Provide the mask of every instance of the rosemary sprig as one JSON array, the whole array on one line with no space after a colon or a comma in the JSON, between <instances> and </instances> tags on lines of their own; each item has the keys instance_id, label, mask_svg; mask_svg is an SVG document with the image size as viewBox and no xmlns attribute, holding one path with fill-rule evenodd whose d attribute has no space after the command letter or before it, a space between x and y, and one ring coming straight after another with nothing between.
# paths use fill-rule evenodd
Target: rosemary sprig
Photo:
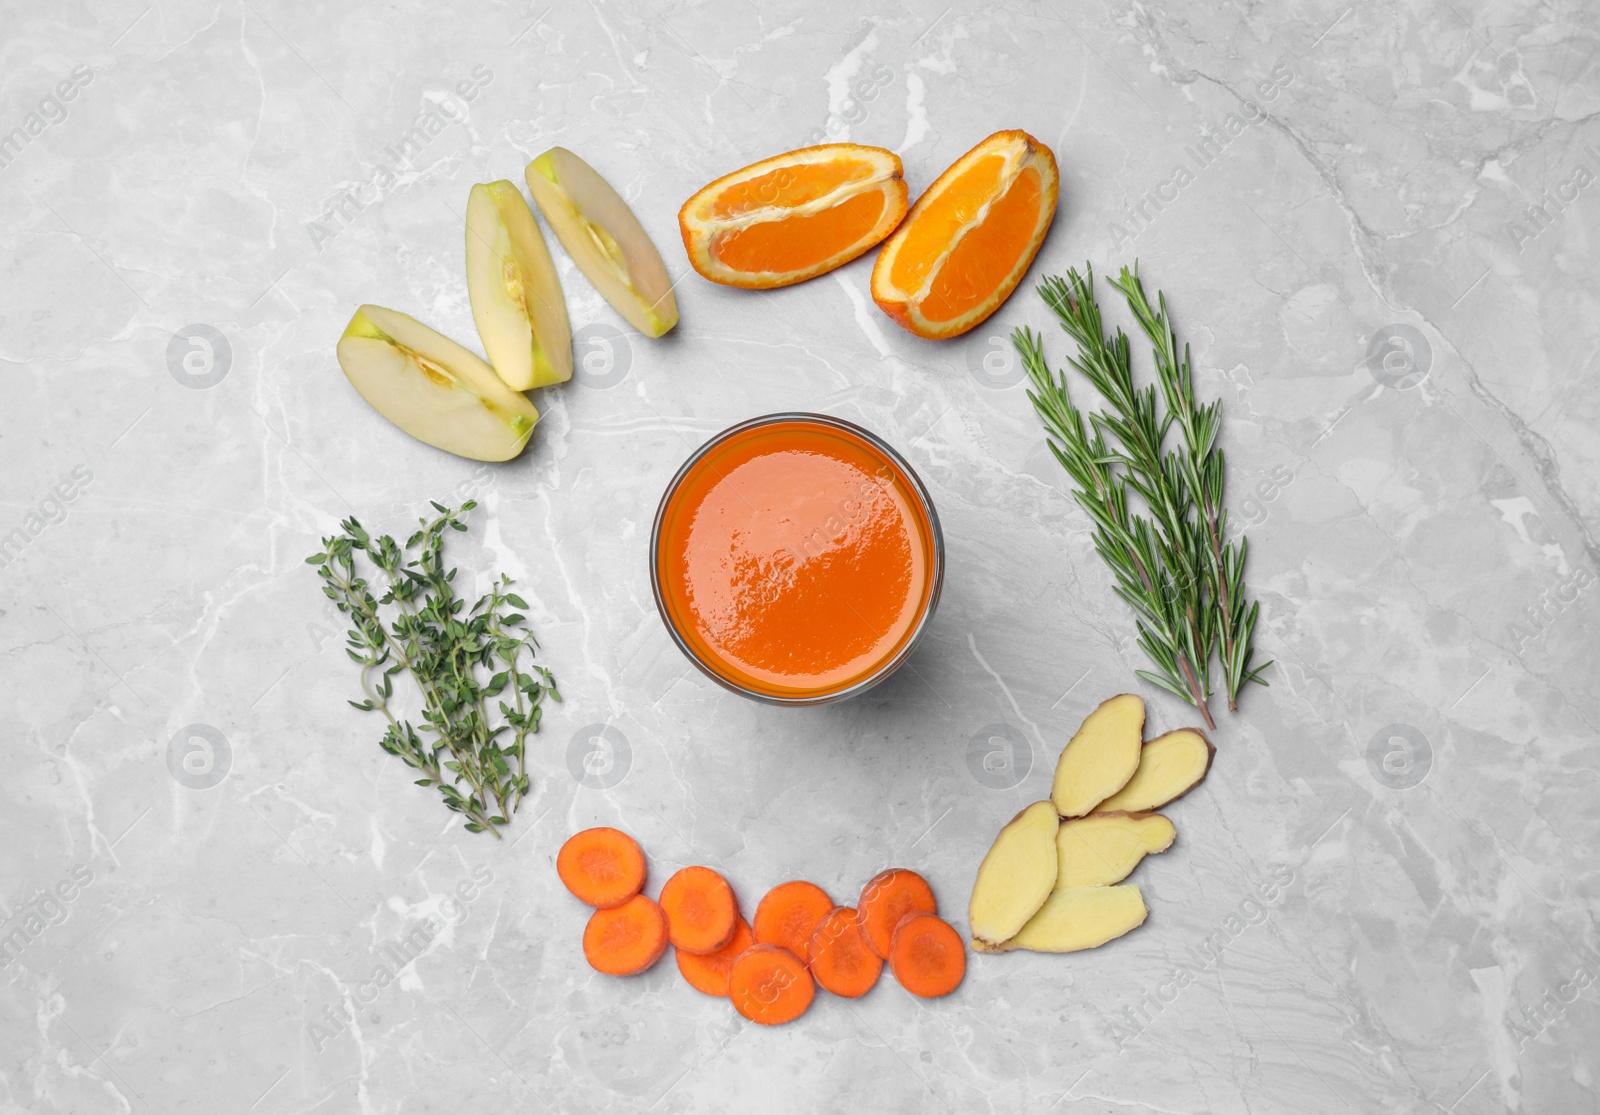
<instances>
[{"instance_id":1,"label":"rosemary sprig","mask_svg":"<svg viewBox=\"0 0 1600 1115\"><path fill-rule=\"evenodd\" d=\"M1198 406L1194 393L1189 346L1185 343L1181 360L1164 293L1157 292L1159 310L1152 308L1144 292L1136 263L1132 271L1124 267L1114 285L1123 292L1137 321L1152 344L1152 353L1168 412L1182 432L1185 452L1178 458L1186 486L1198 505L1205 588L1218 619L1218 650L1225 677L1230 711L1236 711L1238 691L1249 681L1266 684L1259 675L1270 663L1251 669L1252 639L1260 604L1245 604L1243 570L1249 541L1241 535L1237 542L1223 542L1227 535L1227 512L1223 504L1225 481L1225 456L1218 443L1221 425L1221 400Z\"/></svg>"},{"instance_id":2,"label":"rosemary sprig","mask_svg":"<svg viewBox=\"0 0 1600 1115\"><path fill-rule=\"evenodd\" d=\"M1044 357L1042 338L1024 327L1012 335L1032 385L1029 398L1045 425L1050 449L1076 483L1075 497L1094 521L1096 549L1116 577L1116 593L1134 610L1140 645L1158 668L1138 675L1195 706L1212 728L1210 661L1214 647L1222 666L1231 710L1244 681L1265 682L1250 664L1258 605L1246 604L1243 583L1246 542L1225 543L1224 460L1216 441L1220 428L1220 402L1201 406L1195 400L1187 347L1180 361L1164 297L1158 295L1160 310L1151 309L1135 271L1124 269L1115 286L1125 294L1142 329L1154 345L1160 390L1134 384L1130 342L1121 329L1107 336L1094 293L1092 268L1046 279L1037 290L1074 341L1078 355L1067 357L1110 407L1086 414L1070 400L1065 373L1052 373ZM1183 436L1181 448L1165 448L1166 435L1175 423ZM1140 501L1130 509L1129 491Z\"/></svg>"},{"instance_id":3,"label":"rosemary sprig","mask_svg":"<svg viewBox=\"0 0 1600 1115\"><path fill-rule=\"evenodd\" d=\"M464 815L468 831L499 834L529 790L524 741L539 728L544 698L561 699L549 669L521 662L525 651L530 659L539 647L531 631L524 630L526 601L510 590L511 580L503 575L469 608L453 589L456 570L443 565L445 531L467 531L462 517L477 505L470 500L455 511L433 502L437 517L419 519L421 526L401 547L387 534L373 539L354 517L341 522L341 534L323 540L323 551L306 558L324 582L323 591L354 625L347 635L347 653L360 667L365 700L348 702L357 709L381 712L389 723L379 745L423 775L414 784L437 787L448 809ZM422 732L390 711L394 676L407 672L423 697ZM378 598L357 564L358 552L384 574L385 588ZM392 606L392 618L385 623L382 606ZM491 702L499 709L498 721L489 710Z\"/></svg>"},{"instance_id":4,"label":"rosemary sprig","mask_svg":"<svg viewBox=\"0 0 1600 1115\"><path fill-rule=\"evenodd\" d=\"M1085 421L1082 411L1071 402L1063 375L1058 378L1044 361L1042 337L1023 327L1012 335L1034 388L1028 394L1047 429L1047 442L1053 454L1078 484L1074 495L1094 523L1094 546L1116 579L1115 591L1135 612L1138 642L1160 672L1138 671L1138 675L1201 709L1209 727L1215 727L1208 708L1209 686L1206 626L1189 622L1187 610L1180 604L1184 597L1161 553L1162 545L1150 520L1128 510L1127 478L1113 466L1118 457L1106 446L1103 424Z\"/></svg>"}]
</instances>

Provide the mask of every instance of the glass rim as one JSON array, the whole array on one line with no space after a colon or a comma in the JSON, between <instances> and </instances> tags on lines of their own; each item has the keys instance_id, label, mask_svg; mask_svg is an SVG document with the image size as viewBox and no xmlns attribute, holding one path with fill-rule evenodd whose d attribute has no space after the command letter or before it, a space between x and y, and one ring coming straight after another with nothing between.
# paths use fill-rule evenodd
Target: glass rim
<instances>
[{"instance_id":1,"label":"glass rim","mask_svg":"<svg viewBox=\"0 0 1600 1115\"><path fill-rule=\"evenodd\" d=\"M867 691L891 676L909 659L929 625L941 596L945 559L942 527L929 491L909 462L880 436L848 420L817 412L785 411L756 416L726 428L703 443L680 466L667 485L656 510L650 537L650 574L652 593L661 619L677 648L707 677L732 692L761 703L790 707L821 705L843 701ZM887 459L904 477L928 523L931 540L929 557L929 593L916 622L897 652L879 664L872 672L845 688L816 694L781 695L758 691L726 677L699 656L674 624L663 596L660 550L661 533L668 506L691 470L715 448L734 436L750 430L786 422L800 422L830 427L853 434Z\"/></svg>"}]
</instances>

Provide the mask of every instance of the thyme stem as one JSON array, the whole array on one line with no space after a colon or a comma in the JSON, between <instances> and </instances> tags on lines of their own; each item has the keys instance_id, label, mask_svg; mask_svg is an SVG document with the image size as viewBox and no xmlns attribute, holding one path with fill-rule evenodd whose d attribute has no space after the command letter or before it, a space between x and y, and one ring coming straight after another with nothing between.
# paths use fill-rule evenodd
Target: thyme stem
<instances>
[{"instance_id":1,"label":"thyme stem","mask_svg":"<svg viewBox=\"0 0 1600 1115\"><path fill-rule=\"evenodd\" d=\"M520 669L524 652L531 658L539 646L530 631L517 631L527 617L508 609L527 609L527 603L508 589L512 581L503 575L469 610L451 585L458 571L445 568L441 557L445 530L466 531L462 517L477 505L470 500L455 511L434 502L437 518L425 519L403 547L388 535L372 538L354 517L340 523L342 533L323 539L323 549L307 559L324 582L323 591L355 626L347 633L347 654L360 665L364 702L349 702L358 709L381 712L389 723L379 745L421 773L415 784L437 788L449 810L462 814L469 831L491 833L497 838L528 792L524 738L538 729L543 698L561 699L551 672L534 664L531 674ZM389 709L395 675L408 674L423 698L422 733ZM385 574L386 592L377 599L356 566L359 553ZM502 723L493 723L488 703L510 683L515 687L515 705L498 702ZM379 608L391 605L396 615L386 624ZM512 744L503 748L498 739L509 730ZM485 682L478 673L495 670Z\"/></svg>"}]
</instances>

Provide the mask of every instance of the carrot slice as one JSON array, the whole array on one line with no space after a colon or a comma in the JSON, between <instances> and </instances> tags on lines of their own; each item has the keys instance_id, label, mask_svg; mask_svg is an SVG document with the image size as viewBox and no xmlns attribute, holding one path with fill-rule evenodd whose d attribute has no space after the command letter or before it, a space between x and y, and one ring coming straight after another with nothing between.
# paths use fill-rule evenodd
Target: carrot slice
<instances>
[{"instance_id":1,"label":"carrot slice","mask_svg":"<svg viewBox=\"0 0 1600 1115\"><path fill-rule=\"evenodd\" d=\"M805 961L808 957L809 944L818 924L836 905L821 887L799 880L780 884L771 889L758 904L752 923L755 940L759 943L780 945Z\"/></svg>"},{"instance_id":2,"label":"carrot slice","mask_svg":"<svg viewBox=\"0 0 1600 1115\"><path fill-rule=\"evenodd\" d=\"M937 903L930 887L920 875L907 869L889 869L873 877L864 887L857 907L863 929L872 948L881 958L888 959L895 929L909 913L937 914Z\"/></svg>"},{"instance_id":3,"label":"carrot slice","mask_svg":"<svg viewBox=\"0 0 1600 1115\"><path fill-rule=\"evenodd\" d=\"M646 875L646 864L643 852L634 839L614 828L598 827L581 831L568 839L559 851L556 863L558 874L569 891L582 901L597 908L615 907L627 902L642 890Z\"/></svg>"},{"instance_id":4,"label":"carrot slice","mask_svg":"<svg viewBox=\"0 0 1600 1115\"><path fill-rule=\"evenodd\" d=\"M750 925L739 916L731 939L721 950L707 954L693 954L680 949L675 950L677 964L680 972L688 983L697 990L707 995L727 997L729 993L729 976L734 960L754 944Z\"/></svg>"},{"instance_id":5,"label":"carrot slice","mask_svg":"<svg viewBox=\"0 0 1600 1115\"><path fill-rule=\"evenodd\" d=\"M729 997L735 1009L748 1020L765 1025L776 1025L795 1020L809 1008L815 993L813 980L803 960L788 949L774 944L755 944L733 960L729 978Z\"/></svg>"},{"instance_id":6,"label":"carrot slice","mask_svg":"<svg viewBox=\"0 0 1600 1115\"><path fill-rule=\"evenodd\" d=\"M962 982L966 967L965 945L959 933L944 920L932 914L914 914L904 919L896 930L891 947L889 961L896 980L909 992L924 998L938 997L949 994Z\"/></svg>"},{"instance_id":7,"label":"carrot slice","mask_svg":"<svg viewBox=\"0 0 1600 1115\"><path fill-rule=\"evenodd\" d=\"M881 973L883 961L872 948L861 926L857 910L847 907L835 907L818 925L809 944L809 965L816 981L826 990L841 997L858 998L874 987Z\"/></svg>"},{"instance_id":8,"label":"carrot slice","mask_svg":"<svg viewBox=\"0 0 1600 1115\"><path fill-rule=\"evenodd\" d=\"M708 954L721 950L731 940L739 920L736 900L730 886L717 872L702 866L689 866L675 873L663 886L658 901L667 918L671 942L681 952Z\"/></svg>"},{"instance_id":9,"label":"carrot slice","mask_svg":"<svg viewBox=\"0 0 1600 1115\"><path fill-rule=\"evenodd\" d=\"M583 951L590 965L604 974L620 976L632 975L647 970L660 958L668 942L667 920L657 903L643 895L635 895L619 906L597 909L590 918L583 935Z\"/></svg>"}]
</instances>

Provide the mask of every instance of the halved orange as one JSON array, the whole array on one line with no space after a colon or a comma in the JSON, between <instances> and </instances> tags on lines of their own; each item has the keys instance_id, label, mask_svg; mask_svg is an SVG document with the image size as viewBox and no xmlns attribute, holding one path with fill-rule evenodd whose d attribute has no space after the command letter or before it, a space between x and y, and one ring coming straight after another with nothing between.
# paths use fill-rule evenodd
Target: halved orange
<instances>
[{"instance_id":1,"label":"halved orange","mask_svg":"<svg viewBox=\"0 0 1600 1115\"><path fill-rule=\"evenodd\" d=\"M1014 130L992 134L950 166L916 202L905 221L882 247L872 273L871 294L879 307L905 329L924 338L948 338L967 332L995 312L1016 287L1035 257L1056 213L1058 193L1058 167L1049 148L1024 131Z\"/></svg>"},{"instance_id":2,"label":"halved orange","mask_svg":"<svg viewBox=\"0 0 1600 1115\"><path fill-rule=\"evenodd\" d=\"M703 277L721 284L747 288L779 288L820 275L854 259L882 241L906 215L908 196L900 158L888 149L839 142L799 149L755 163L715 180L693 195L679 210L680 229L690 263Z\"/></svg>"}]
</instances>

